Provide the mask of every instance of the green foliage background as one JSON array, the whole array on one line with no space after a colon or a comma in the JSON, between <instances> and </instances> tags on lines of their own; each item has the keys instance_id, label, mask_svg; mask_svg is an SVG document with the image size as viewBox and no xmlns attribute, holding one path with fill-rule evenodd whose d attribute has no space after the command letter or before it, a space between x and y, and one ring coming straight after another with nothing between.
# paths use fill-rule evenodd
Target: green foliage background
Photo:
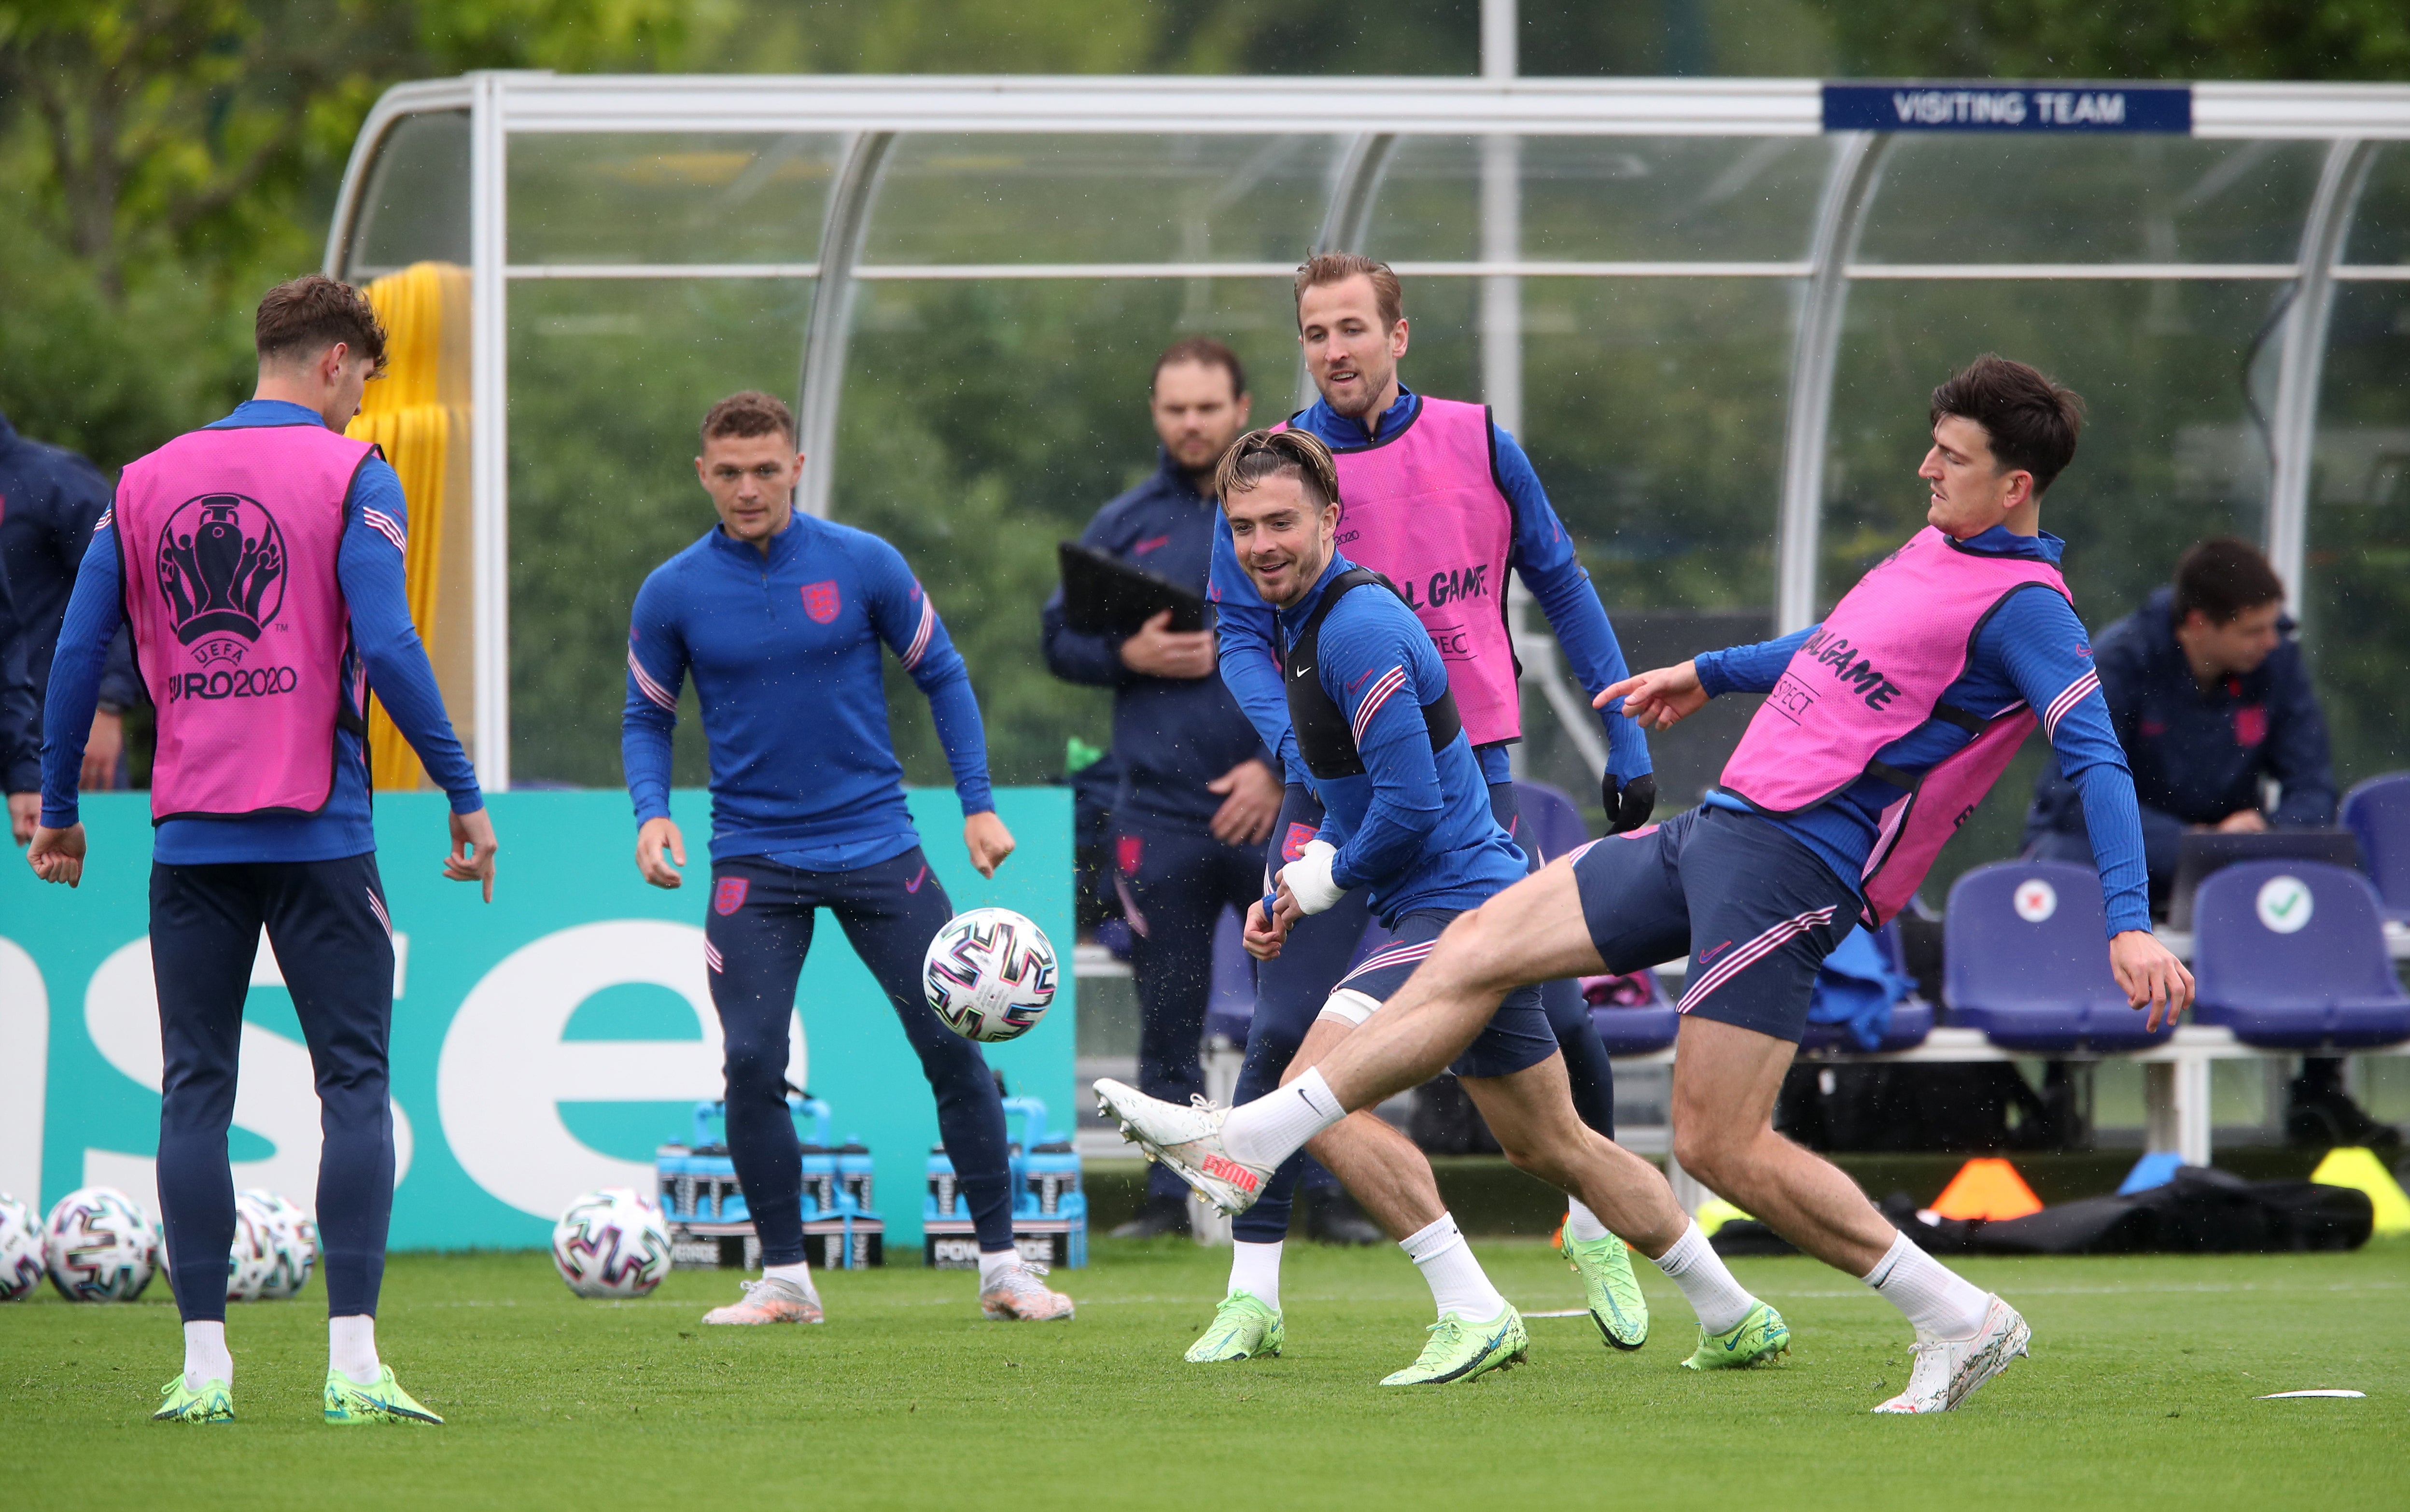
<instances>
[{"instance_id":1,"label":"green foliage background","mask_svg":"<svg viewBox=\"0 0 2410 1512\"><path fill-rule=\"evenodd\" d=\"M489 66L583 70L1468 74L1477 65L1476 0L1405 0L1376 10L1317 0L844 0L801 7L753 0L0 0L0 408L22 429L117 466L243 398L250 381L248 312L261 288L318 264L335 181L365 109L392 81ZM973 667L1001 781L1040 781L1058 768L1065 736L1104 733L1102 696L1049 678L1037 654L1037 606L1053 582L1052 545L1154 464L1141 400L1148 363L1170 334L1201 329L1234 342L1254 370L1258 419L1286 412L1297 380L1283 290L1258 282L862 286L836 458L836 516L889 535L914 561ZM686 459L701 409L737 385L791 392L810 288L792 284L515 284L512 332L515 769L520 778L615 785L621 635L636 582L709 521ZM1974 348L2000 347L2055 367L2094 399L2094 435L2058 498L2079 601L2096 626L2124 611L2199 533L2258 530L2255 482L2176 477L2186 426L2250 435L2249 395L2263 402L2272 286L1856 289L1836 409L1823 585L1832 593L1909 522L1922 390ZM1527 283L1526 440L1618 616L1702 614L1765 611L1793 296L1765 282ZM2410 77L2410 11L2387 0L1671 0L1616 7L1525 0L1519 48L1525 73L2382 80ZM1917 233L2105 238L2069 255L2129 255L2154 227L2225 256L2284 219L2303 170L2279 151L2204 215L2149 201L2193 170L2110 153L2026 174L1968 158L1896 166L1897 255L1979 255L1978 246L1911 245ZM2407 535L2399 468L2321 468L2307 618L2346 778L2410 761L2398 699ZM1822 159L1808 155L1751 166L1721 201L1649 200L1649 187L1719 182L1728 159L1665 157L1627 183L1594 164L1542 162L1527 177L1526 246L1533 255L1793 255ZM2348 289L2338 309L2326 414L2360 429L2410 426L2403 371L2410 298L2391 285ZM1470 256L1468 167L1436 149L1392 167L1372 243L1392 256ZM1138 233L1144 207L1070 207L1052 183L946 221L941 174L933 209L896 235L1068 238L1074 249ZM1439 393L1478 394L1471 284L1426 279L1413 290L1412 382ZM943 779L920 700L897 683L898 733L916 780ZM1967 844L2004 850L2024 793L2008 783ZM1313 227L1263 221L1249 256L1288 257ZM2410 193L2390 168L2362 215L2402 226ZM1572 753L1542 734L1534 769L1586 792ZM681 742L680 780L702 779L700 742ZM2202 144L2141 142L2131 153L2192 153Z\"/></svg>"}]
</instances>

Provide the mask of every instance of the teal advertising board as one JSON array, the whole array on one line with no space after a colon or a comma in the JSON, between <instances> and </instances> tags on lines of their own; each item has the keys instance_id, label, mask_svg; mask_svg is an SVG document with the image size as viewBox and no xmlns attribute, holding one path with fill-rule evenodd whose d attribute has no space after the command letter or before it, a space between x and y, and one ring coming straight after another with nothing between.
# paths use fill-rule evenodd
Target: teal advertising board
<instances>
[{"instance_id":1,"label":"teal advertising board","mask_svg":"<svg viewBox=\"0 0 2410 1512\"><path fill-rule=\"evenodd\" d=\"M694 1102L720 1094L719 1040L701 951L708 888L706 796L677 792L673 810L690 845L688 884L673 893L645 885L633 867L633 829L624 795L610 792L503 793L492 798L501 871L493 904L439 874L447 834L440 794L381 794L376 807L380 864L399 943L391 1078L399 1166L391 1234L396 1249L525 1248L547 1243L552 1221L576 1194L607 1184L650 1187L653 1147L690 1131ZM150 836L145 794L105 794L85 801L92 856L79 890L41 885L16 854L0 866L0 1190L45 1205L80 1185L110 1185L152 1203L161 1061L146 925ZM835 1136L870 1146L892 1252L917 1251L925 1156L938 1136L927 1084L887 1001L824 912L800 984L791 1079L832 1105ZM1056 1001L1035 1031L985 1052L1012 1092L1043 1099L1056 1129L1072 1123L1074 1033L1069 792L1062 789L999 790L998 807L1020 847L991 882L969 867L951 791L913 791L909 801L929 861L957 910L993 904L1036 919L1065 955ZM230 1146L238 1187L265 1186L308 1205L314 1191L319 1113L298 1022L269 950L261 950L245 1010L241 1078Z\"/></svg>"}]
</instances>

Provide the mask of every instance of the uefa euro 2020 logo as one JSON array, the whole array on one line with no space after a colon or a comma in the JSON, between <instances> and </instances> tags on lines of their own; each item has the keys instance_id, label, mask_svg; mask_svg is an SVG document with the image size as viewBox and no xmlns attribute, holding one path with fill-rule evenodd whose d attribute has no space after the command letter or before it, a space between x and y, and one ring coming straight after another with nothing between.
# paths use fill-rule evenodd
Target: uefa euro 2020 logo
<instances>
[{"instance_id":1,"label":"uefa euro 2020 logo","mask_svg":"<svg viewBox=\"0 0 2410 1512\"><path fill-rule=\"evenodd\" d=\"M210 494L188 500L170 516L158 542L155 567L181 644L196 647L196 657L204 664L216 660L240 662L245 643L255 643L263 628L274 619L282 604L286 570L283 538L270 514L254 500L233 494Z\"/></svg>"}]
</instances>

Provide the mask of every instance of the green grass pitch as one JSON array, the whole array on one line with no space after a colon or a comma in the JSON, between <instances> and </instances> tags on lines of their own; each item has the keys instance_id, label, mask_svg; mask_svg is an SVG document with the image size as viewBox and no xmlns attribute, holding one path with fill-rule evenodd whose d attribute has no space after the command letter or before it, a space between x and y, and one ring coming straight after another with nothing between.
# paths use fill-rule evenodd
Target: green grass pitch
<instances>
[{"instance_id":1,"label":"green grass pitch","mask_svg":"<svg viewBox=\"0 0 2410 1512\"><path fill-rule=\"evenodd\" d=\"M31 1508L707 1506L1207 1507L1663 1506L2349 1508L2410 1506L2410 1243L2338 1256L1968 1261L1965 1272L2016 1301L2034 1325L2034 1354L1946 1418L1880 1418L1865 1410L1904 1382L1907 1327L1861 1287L1804 1258L1737 1262L1739 1275L1789 1316L1795 1350L1783 1367L1732 1375L1680 1371L1694 1328L1674 1288L1644 1265L1657 1331L1641 1353L1610 1355L1585 1317L1533 1319L1530 1363L1474 1384L1401 1391L1373 1384L1419 1348L1428 1294L1398 1254L1291 1246L1285 1358L1210 1368L1179 1360L1221 1292L1226 1255L1181 1243L1104 1243L1086 1271L1057 1273L1081 1305L1070 1324L1007 1325L980 1321L968 1275L903 1268L823 1277L831 1321L822 1328L703 1329L699 1313L735 1293L733 1274L680 1272L644 1301L599 1304L572 1298L541 1254L395 1258L385 1284L379 1343L405 1384L450 1421L445 1429L333 1431L319 1423L324 1296L232 1308L239 1423L223 1427L152 1425L146 1417L181 1355L163 1281L135 1305L71 1306L50 1293L0 1310L0 1505ZM1478 1242L1501 1289L1526 1311L1578 1306L1575 1281L1542 1243ZM2255 1401L2264 1393L2316 1386L2364 1389L2364 1401Z\"/></svg>"}]
</instances>

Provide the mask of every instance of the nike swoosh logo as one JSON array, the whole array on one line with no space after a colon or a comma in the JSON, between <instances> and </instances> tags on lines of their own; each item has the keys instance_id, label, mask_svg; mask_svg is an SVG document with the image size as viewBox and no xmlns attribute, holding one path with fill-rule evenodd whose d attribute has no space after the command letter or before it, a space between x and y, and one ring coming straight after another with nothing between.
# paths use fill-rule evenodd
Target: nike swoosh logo
<instances>
[{"instance_id":1,"label":"nike swoosh logo","mask_svg":"<svg viewBox=\"0 0 2410 1512\"><path fill-rule=\"evenodd\" d=\"M1311 664L1299 666L1294 670L1294 676L1301 678L1309 675L1312 670Z\"/></svg>"},{"instance_id":2,"label":"nike swoosh logo","mask_svg":"<svg viewBox=\"0 0 2410 1512\"><path fill-rule=\"evenodd\" d=\"M917 894L920 887L928 876L928 868L925 864L916 876L905 884L907 894Z\"/></svg>"}]
</instances>

